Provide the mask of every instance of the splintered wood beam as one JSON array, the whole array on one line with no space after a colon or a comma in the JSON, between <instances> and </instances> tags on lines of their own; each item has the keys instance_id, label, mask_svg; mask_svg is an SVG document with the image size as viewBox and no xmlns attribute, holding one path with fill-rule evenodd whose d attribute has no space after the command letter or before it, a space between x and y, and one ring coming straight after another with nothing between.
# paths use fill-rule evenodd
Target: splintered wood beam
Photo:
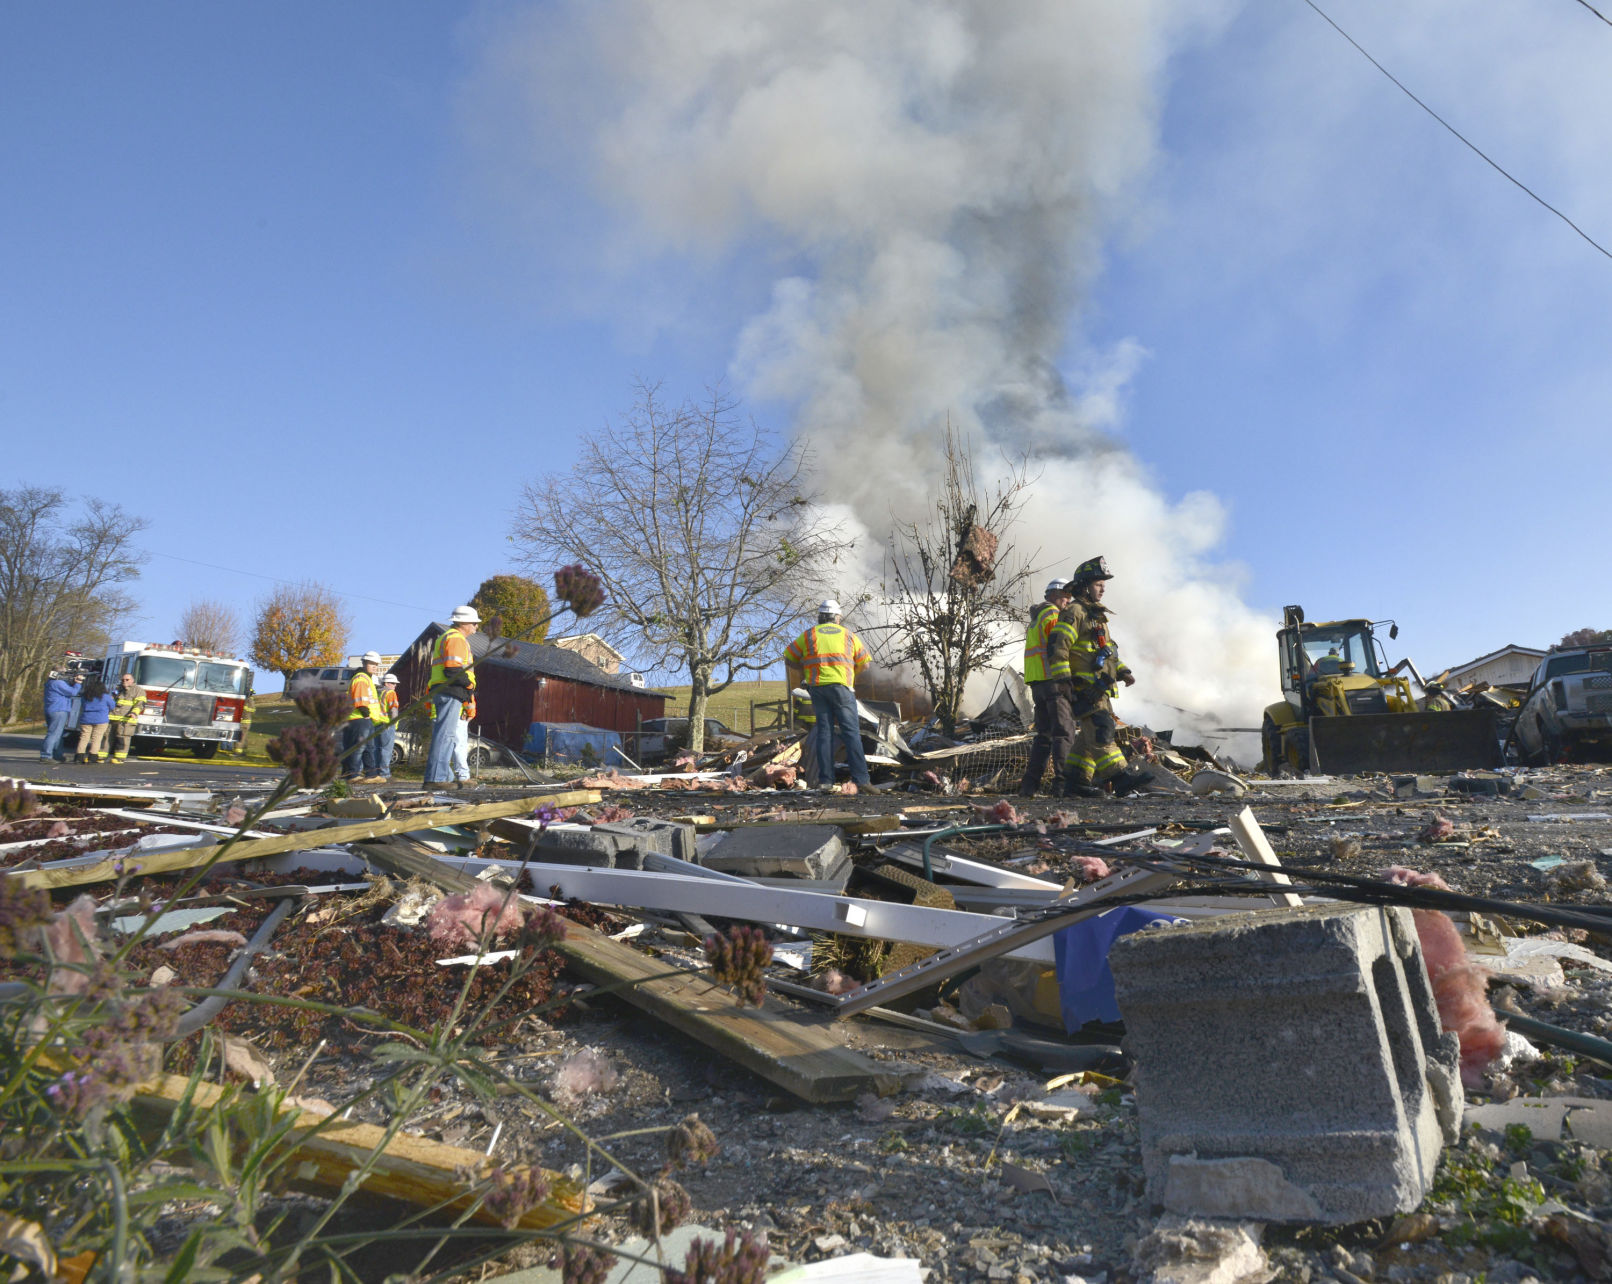
<instances>
[{"instance_id":1,"label":"splintered wood beam","mask_svg":"<svg viewBox=\"0 0 1612 1284\"><path fill-rule=\"evenodd\" d=\"M1259 824L1251 807L1245 807L1243 811L1230 819L1229 826L1239 846L1249 860L1271 867L1273 871L1267 876L1270 881L1278 884L1291 885L1291 880L1287 874L1281 871L1280 862ZM1276 894L1272 898L1289 907L1301 906L1303 902L1300 896L1290 891Z\"/></svg>"},{"instance_id":2,"label":"splintered wood beam","mask_svg":"<svg viewBox=\"0 0 1612 1284\"><path fill-rule=\"evenodd\" d=\"M695 828L700 833L740 829L809 825L834 825L851 835L888 832L901 828L900 816L893 814L864 816L856 813L846 812L803 810L786 819L773 821L718 820L696 823Z\"/></svg>"},{"instance_id":3,"label":"splintered wood beam","mask_svg":"<svg viewBox=\"0 0 1612 1284\"><path fill-rule=\"evenodd\" d=\"M236 862L425 829L469 824L528 813L543 803L558 807L592 804L602 800L598 791L581 790L426 812L413 812L402 816L238 841L220 856L220 843L209 843L142 854L110 855L93 860L77 859L52 863L28 870L5 874L28 888L51 889L110 880L122 873L154 874L194 868L215 859Z\"/></svg>"},{"instance_id":4,"label":"splintered wood beam","mask_svg":"<svg viewBox=\"0 0 1612 1284\"><path fill-rule=\"evenodd\" d=\"M294 1184L337 1190L380 1149L380 1154L359 1186L366 1192L422 1206L444 1205L455 1210L468 1209L478 1198L472 1188L492 1171L495 1163L480 1151L454 1146L413 1133L401 1132L386 1141L384 1128L371 1124L329 1120L327 1116L285 1105L280 1113L291 1116L302 1135L286 1171ZM188 1078L164 1073L139 1087L134 1104L156 1112L171 1113L187 1100L195 1108L207 1111L220 1103L226 1090L215 1084L199 1083L192 1092ZM581 1185L557 1172L543 1170L552 1190L547 1199L523 1215L516 1226L539 1231L588 1212L591 1206ZM480 1223L501 1224L482 1207L472 1215Z\"/></svg>"}]
</instances>

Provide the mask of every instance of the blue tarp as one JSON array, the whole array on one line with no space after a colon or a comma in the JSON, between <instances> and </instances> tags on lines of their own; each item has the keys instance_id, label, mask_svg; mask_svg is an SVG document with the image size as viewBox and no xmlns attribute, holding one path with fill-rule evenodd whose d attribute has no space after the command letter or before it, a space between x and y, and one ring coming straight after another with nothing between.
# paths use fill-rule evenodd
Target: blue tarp
<instances>
[{"instance_id":1,"label":"blue tarp","mask_svg":"<svg viewBox=\"0 0 1612 1284\"><path fill-rule=\"evenodd\" d=\"M618 732L577 723L556 723L534 722L529 725L528 735L521 749L524 754L565 762L582 762L590 760L604 766L627 765L621 752L622 738Z\"/></svg>"},{"instance_id":2,"label":"blue tarp","mask_svg":"<svg viewBox=\"0 0 1612 1284\"><path fill-rule=\"evenodd\" d=\"M1054 934L1055 964L1063 1022L1067 1032L1074 1033L1089 1021L1118 1022L1121 1018L1115 997L1114 980L1107 961L1109 949L1119 937L1144 928L1155 921L1180 922L1179 917L1127 905L1078 922Z\"/></svg>"}]
</instances>

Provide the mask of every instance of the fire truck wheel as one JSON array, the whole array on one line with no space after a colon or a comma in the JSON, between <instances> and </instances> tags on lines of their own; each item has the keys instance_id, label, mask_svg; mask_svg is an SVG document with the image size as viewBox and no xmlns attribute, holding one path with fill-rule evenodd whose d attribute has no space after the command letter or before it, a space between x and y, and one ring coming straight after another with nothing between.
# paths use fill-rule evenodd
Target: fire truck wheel
<instances>
[{"instance_id":1,"label":"fire truck wheel","mask_svg":"<svg viewBox=\"0 0 1612 1284\"><path fill-rule=\"evenodd\" d=\"M199 759L211 759L217 754L219 746L217 741L206 741L193 744L191 750L194 756Z\"/></svg>"},{"instance_id":2,"label":"fire truck wheel","mask_svg":"<svg viewBox=\"0 0 1612 1284\"><path fill-rule=\"evenodd\" d=\"M131 744L131 752L133 756L139 757L158 756L162 754L164 747L164 742L159 739L144 737L133 737Z\"/></svg>"}]
</instances>

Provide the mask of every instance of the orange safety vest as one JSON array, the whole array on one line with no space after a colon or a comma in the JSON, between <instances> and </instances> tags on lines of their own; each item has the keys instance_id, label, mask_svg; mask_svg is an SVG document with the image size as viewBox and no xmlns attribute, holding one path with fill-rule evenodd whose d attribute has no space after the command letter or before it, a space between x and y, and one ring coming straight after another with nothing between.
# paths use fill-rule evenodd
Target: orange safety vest
<instances>
[{"instance_id":1,"label":"orange safety vest","mask_svg":"<svg viewBox=\"0 0 1612 1284\"><path fill-rule=\"evenodd\" d=\"M869 664L869 656L856 635L839 624L823 623L809 628L786 649L784 656L786 665L803 671L806 685L854 685L854 676Z\"/></svg>"},{"instance_id":2,"label":"orange safety vest","mask_svg":"<svg viewBox=\"0 0 1612 1284\"><path fill-rule=\"evenodd\" d=\"M387 723L394 721L399 709L399 700L395 687L384 685L380 688L380 711L377 720Z\"/></svg>"},{"instance_id":3,"label":"orange safety vest","mask_svg":"<svg viewBox=\"0 0 1612 1284\"><path fill-rule=\"evenodd\" d=\"M476 675L472 667L473 659L467 635L457 628L449 628L434 641L431 656L432 662L428 689L433 691L440 686L457 681L457 677L450 677L447 664L450 660L464 671L465 678L470 689L474 690L476 686Z\"/></svg>"},{"instance_id":4,"label":"orange safety vest","mask_svg":"<svg viewBox=\"0 0 1612 1284\"><path fill-rule=\"evenodd\" d=\"M353 707L348 720L354 720L368 717L374 720L380 720L380 707L373 678L366 672L361 669L350 681L349 693Z\"/></svg>"}]
</instances>

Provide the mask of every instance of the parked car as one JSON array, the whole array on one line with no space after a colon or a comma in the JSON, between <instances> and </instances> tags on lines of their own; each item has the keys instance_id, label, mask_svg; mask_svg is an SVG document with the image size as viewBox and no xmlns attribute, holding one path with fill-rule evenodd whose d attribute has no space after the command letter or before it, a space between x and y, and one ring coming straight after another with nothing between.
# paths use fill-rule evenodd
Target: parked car
<instances>
[{"instance_id":1,"label":"parked car","mask_svg":"<svg viewBox=\"0 0 1612 1284\"><path fill-rule=\"evenodd\" d=\"M642 765L663 761L674 753L676 748L687 744L690 720L686 717L648 719L641 724L636 741L636 759ZM705 732L705 751L742 747L751 744L751 738L729 728L715 718L708 717L704 720Z\"/></svg>"},{"instance_id":2,"label":"parked car","mask_svg":"<svg viewBox=\"0 0 1612 1284\"><path fill-rule=\"evenodd\" d=\"M516 767L524 761L516 752L500 742L484 737L473 730L468 737L467 760L473 775L488 767ZM392 752L392 766L394 770L408 763L423 764L429 751L431 732L428 724L418 734L407 725L400 726L395 736Z\"/></svg>"},{"instance_id":3,"label":"parked car","mask_svg":"<svg viewBox=\"0 0 1612 1284\"><path fill-rule=\"evenodd\" d=\"M1538 667L1512 733L1521 760L1530 765L1544 765L1570 758L1612 761L1612 646L1603 645L1552 650Z\"/></svg>"},{"instance_id":4,"label":"parked car","mask_svg":"<svg viewBox=\"0 0 1612 1284\"><path fill-rule=\"evenodd\" d=\"M338 666L321 668L315 667L296 670L287 678L284 693L287 698L294 698L305 693L326 689L346 692L354 675L362 670L355 668Z\"/></svg>"}]
</instances>

